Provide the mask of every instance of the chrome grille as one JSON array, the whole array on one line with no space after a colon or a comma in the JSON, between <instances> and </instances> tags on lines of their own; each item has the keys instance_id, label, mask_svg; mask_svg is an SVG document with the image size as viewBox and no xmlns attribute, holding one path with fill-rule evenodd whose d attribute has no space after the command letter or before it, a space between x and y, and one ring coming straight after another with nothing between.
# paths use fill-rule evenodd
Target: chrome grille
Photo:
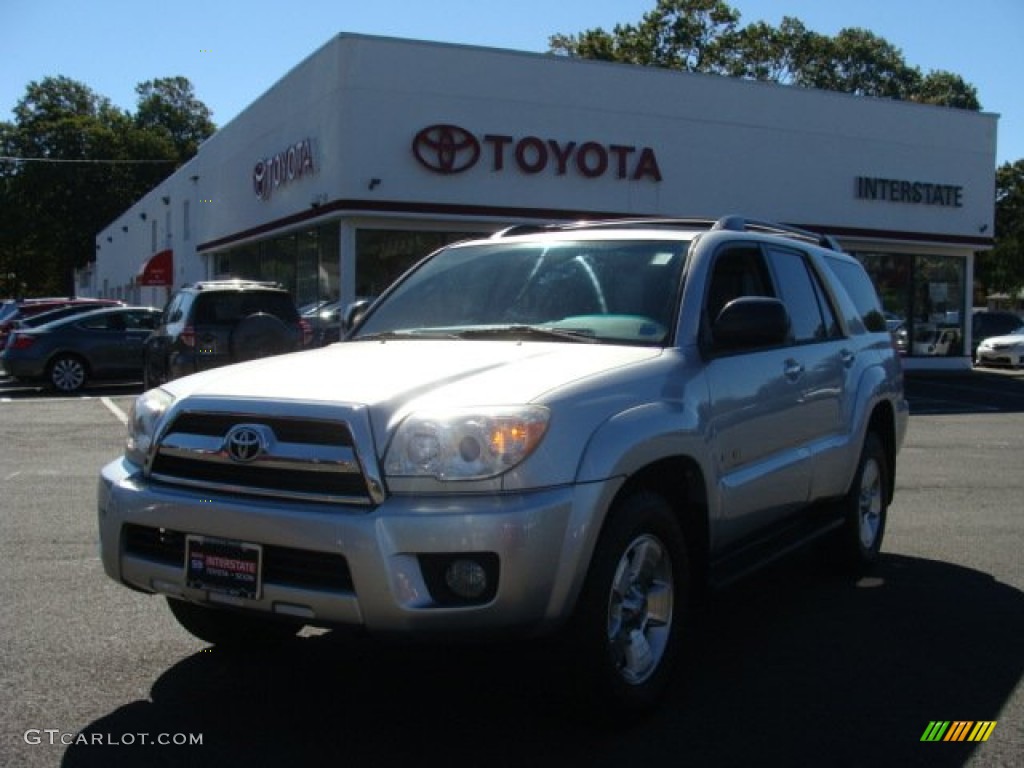
<instances>
[{"instance_id":1,"label":"chrome grille","mask_svg":"<svg viewBox=\"0 0 1024 768\"><path fill-rule=\"evenodd\" d=\"M352 429L347 421L329 418L188 410L177 413L163 432L148 468L149 479L159 482L236 494L310 501L370 505L380 485L367 477L358 453ZM240 461L230 455L227 443L230 433L239 426L253 427L262 437L260 449L251 461Z\"/></svg>"}]
</instances>

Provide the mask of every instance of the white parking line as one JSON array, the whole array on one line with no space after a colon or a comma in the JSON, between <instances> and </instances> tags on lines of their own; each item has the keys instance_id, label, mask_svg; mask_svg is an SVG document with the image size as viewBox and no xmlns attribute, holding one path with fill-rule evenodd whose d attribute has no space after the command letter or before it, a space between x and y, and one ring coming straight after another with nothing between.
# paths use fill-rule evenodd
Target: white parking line
<instances>
[{"instance_id":1,"label":"white parking line","mask_svg":"<svg viewBox=\"0 0 1024 768\"><path fill-rule=\"evenodd\" d=\"M122 424L127 425L128 423L128 416L116 405L107 397L101 397L101 401L106 408L109 410L120 420Z\"/></svg>"}]
</instances>

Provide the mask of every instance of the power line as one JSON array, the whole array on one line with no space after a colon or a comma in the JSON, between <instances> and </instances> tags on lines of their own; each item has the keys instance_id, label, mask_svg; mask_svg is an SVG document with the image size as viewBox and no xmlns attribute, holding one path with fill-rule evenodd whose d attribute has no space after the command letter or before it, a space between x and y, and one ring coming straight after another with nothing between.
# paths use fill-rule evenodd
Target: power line
<instances>
[{"instance_id":1,"label":"power line","mask_svg":"<svg viewBox=\"0 0 1024 768\"><path fill-rule=\"evenodd\" d=\"M162 160L153 159L147 160L97 159L59 159L55 158L0 156L0 162L25 163L33 162L63 164L173 164L179 161L174 159Z\"/></svg>"}]
</instances>

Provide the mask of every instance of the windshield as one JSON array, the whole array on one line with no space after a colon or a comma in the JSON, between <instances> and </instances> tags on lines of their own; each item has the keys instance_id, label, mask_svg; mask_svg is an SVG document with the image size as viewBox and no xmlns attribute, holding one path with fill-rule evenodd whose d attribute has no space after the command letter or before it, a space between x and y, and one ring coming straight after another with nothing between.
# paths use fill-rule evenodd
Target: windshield
<instances>
[{"instance_id":1,"label":"windshield","mask_svg":"<svg viewBox=\"0 0 1024 768\"><path fill-rule=\"evenodd\" d=\"M442 335L466 338L495 338L503 335L536 337L549 340L586 340L659 346L668 339L674 320L681 271L688 242L678 241L603 241L504 243L500 242L451 247L441 251L407 276L377 305L353 337L359 339L389 335Z\"/></svg>"}]
</instances>

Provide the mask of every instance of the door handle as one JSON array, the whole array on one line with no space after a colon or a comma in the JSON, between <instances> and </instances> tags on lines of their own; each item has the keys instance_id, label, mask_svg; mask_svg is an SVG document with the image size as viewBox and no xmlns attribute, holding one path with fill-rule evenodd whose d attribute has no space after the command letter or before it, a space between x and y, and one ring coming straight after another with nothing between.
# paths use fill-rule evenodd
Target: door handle
<instances>
[{"instance_id":1,"label":"door handle","mask_svg":"<svg viewBox=\"0 0 1024 768\"><path fill-rule=\"evenodd\" d=\"M840 358L843 365L847 368L852 366L856 357L855 353L848 349L842 349L840 352Z\"/></svg>"},{"instance_id":2,"label":"door handle","mask_svg":"<svg viewBox=\"0 0 1024 768\"><path fill-rule=\"evenodd\" d=\"M803 365L794 359L786 359L784 366L784 373L787 379L794 381L801 377L804 371Z\"/></svg>"}]
</instances>

